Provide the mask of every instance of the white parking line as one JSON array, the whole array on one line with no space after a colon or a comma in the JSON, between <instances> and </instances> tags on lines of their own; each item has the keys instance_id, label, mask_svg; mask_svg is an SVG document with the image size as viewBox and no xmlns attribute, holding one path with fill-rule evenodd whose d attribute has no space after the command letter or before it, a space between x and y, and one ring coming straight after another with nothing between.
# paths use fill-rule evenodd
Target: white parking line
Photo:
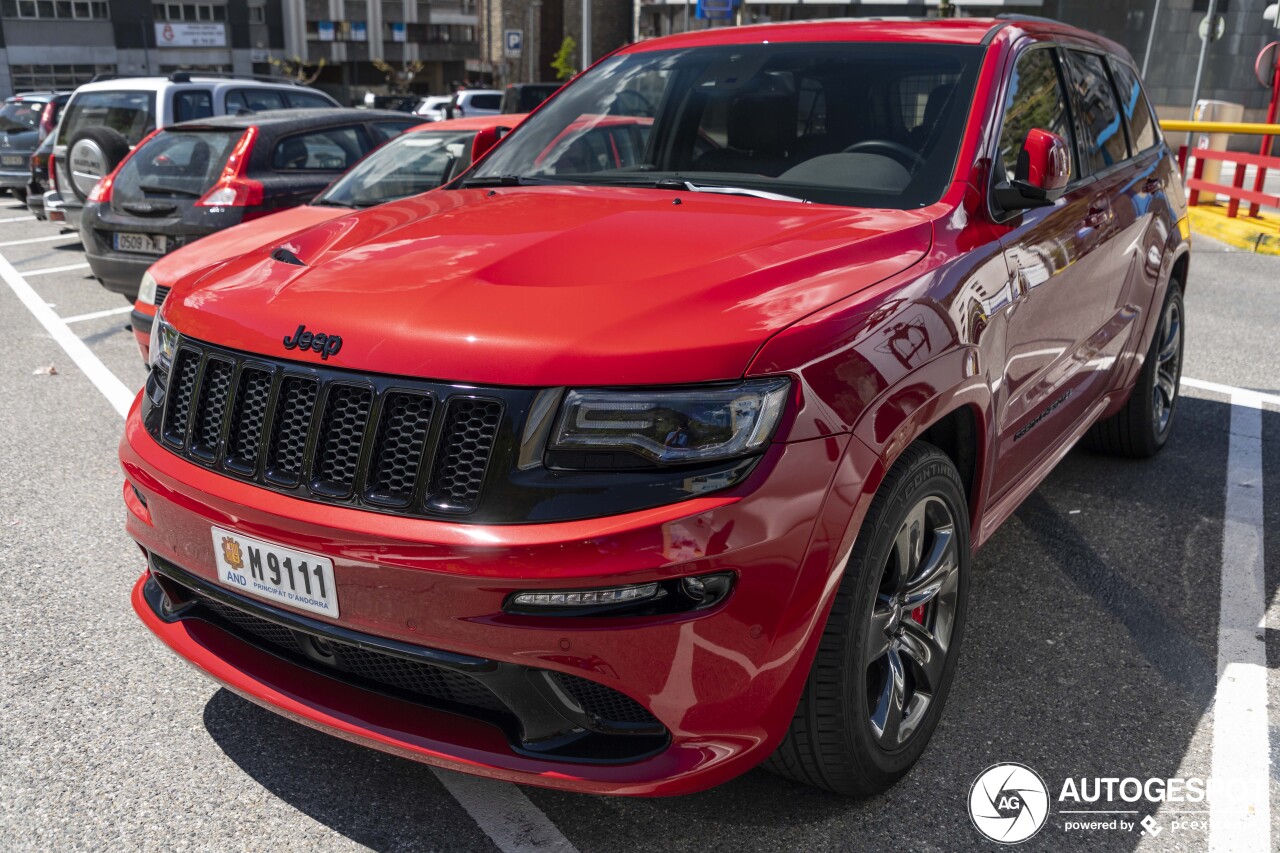
<instances>
[{"instance_id":1,"label":"white parking line","mask_svg":"<svg viewBox=\"0 0 1280 853\"><path fill-rule=\"evenodd\" d=\"M519 787L510 783L432 768L436 776L499 849L507 853L578 853L576 848L527 797Z\"/></svg>"},{"instance_id":2,"label":"white parking line","mask_svg":"<svg viewBox=\"0 0 1280 853\"><path fill-rule=\"evenodd\" d=\"M2 242L0 242L0 247L4 247L22 245L42 242L63 241L71 241L80 242L80 238L78 233L72 232L73 233L55 235Z\"/></svg>"},{"instance_id":3,"label":"white parking line","mask_svg":"<svg viewBox=\"0 0 1280 853\"><path fill-rule=\"evenodd\" d=\"M0 255L0 275L26 307L121 416L126 415L133 401L135 394L101 362L99 358L68 327L30 286L19 272L4 257Z\"/></svg>"},{"instance_id":4,"label":"white parking line","mask_svg":"<svg viewBox=\"0 0 1280 853\"><path fill-rule=\"evenodd\" d=\"M113 309L110 309L62 318L62 322L68 324L119 315L133 311L133 305L129 305Z\"/></svg>"},{"instance_id":5,"label":"white parking line","mask_svg":"<svg viewBox=\"0 0 1280 853\"><path fill-rule=\"evenodd\" d=\"M1262 402L1257 392L1232 393L1222 553L1222 570L1217 663L1218 679L1213 708L1212 778L1225 794L1210 798L1210 850L1226 853L1270 852L1270 783L1265 624L1262 427Z\"/></svg>"},{"instance_id":6,"label":"white parking line","mask_svg":"<svg viewBox=\"0 0 1280 853\"><path fill-rule=\"evenodd\" d=\"M20 216L4 218L0 219L0 223L14 222L35 220L35 215L28 215L26 216Z\"/></svg>"},{"instance_id":7,"label":"white parking line","mask_svg":"<svg viewBox=\"0 0 1280 853\"><path fill-rule=\"evenodd\" d=\"M1233 397L1235 402L1245 405L1259 406L1264 403L1280 405L1280 395L1213 382L1183 377L1179 383L1185 387L1209 391Z\"/></svg>"},{"instance_id":8,"label":"white parking line","mask_svg":"<svg viewBox=\"0 0 1280 853\"><path fill-rule=\"evenodd\" d=\"M516 785L437 769L436 776L474 820L480 829L505 853L525 853L532 850L541 853L579 853L576 849ZM41 299L8 260L0 255L0 275L28 309L108 400L122 417L126 416L135 396L67 326L66 322L88 319L92 314L62 319ZM96 313L100 316L127 311L128 307Z\"/></svg>"},{"instance_id":9,"label":"white parking line","mask_svg":"<svg viewBox=\"0 0 1280 853\"><path fill-rule=\"evenodd\" d=\"M90 266L87 262L44 268L22 272L23 278L28 278L32 276L42 275L66 271L84 269Z\"/></svg>"}]
</instances>

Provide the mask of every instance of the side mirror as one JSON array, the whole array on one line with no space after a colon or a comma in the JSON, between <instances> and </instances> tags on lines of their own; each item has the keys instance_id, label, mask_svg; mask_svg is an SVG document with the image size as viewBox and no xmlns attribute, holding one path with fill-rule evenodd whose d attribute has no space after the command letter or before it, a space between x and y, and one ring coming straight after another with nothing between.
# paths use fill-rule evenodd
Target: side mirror
<instances>
[{"instance_id":1,"label":"side mirror","mask_svg":"<svg viewBox=\"0 0 1280 853\"><path fill-rule=\"evenodd\" d=\"M1067 143L1058 135L1042 129L1036 128L1029 131L1018 158L1013 178L997 185L993 190L995 203L1005 211L1051 206L1064 192L1071 175L1071 155Z\"/></svg>"},{"instance_id":2,"label":"side mirror","mask_svg":"<svg viewBox=\"0 0 1280 853\"><path fill-rule=\"evenodd\" d=\"M504 137L512 128L501 126L490 126L484 128L477 133L473 141L471 155L471 162L476 162Z\"/></svg>"}]
</instances>

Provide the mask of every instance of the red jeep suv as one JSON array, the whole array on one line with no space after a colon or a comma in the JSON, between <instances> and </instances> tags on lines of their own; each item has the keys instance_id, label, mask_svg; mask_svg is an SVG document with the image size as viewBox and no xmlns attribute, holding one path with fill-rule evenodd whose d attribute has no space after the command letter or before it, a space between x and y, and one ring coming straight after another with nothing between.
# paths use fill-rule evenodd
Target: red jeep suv
<instances>
[{"instance_id":1,"label":"red jeep suv","mask_svg":"<svg viewBox=\"0 0 1280 853\"><path fill-rule=\"evenodd\" d=\"M154 323L149 380L129 416L121 450L129 528L148 562L132 598L142 621L175 652L251 701L335 735L436 765L512 781L595 793L669 795L711 787L758 765L850 796L889 787L919 759L940 718L964 631L973 554L1079 439L1118 455L1151 456L1167 441L1178 396L1189 241L1183 191L1130 57L1118 44L1046 20L805 22L708 30L645 41L610 54L551 98L462 177L432 192L332 219L178 280ZM592 133L625 119L633 134Z\"/></svg>"}]
</instances>

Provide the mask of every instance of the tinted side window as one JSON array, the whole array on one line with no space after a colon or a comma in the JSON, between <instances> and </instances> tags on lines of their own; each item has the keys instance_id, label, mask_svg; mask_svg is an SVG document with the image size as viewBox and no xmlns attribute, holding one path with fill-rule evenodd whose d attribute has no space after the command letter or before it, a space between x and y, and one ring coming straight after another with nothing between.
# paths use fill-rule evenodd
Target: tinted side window
<instances>
[{"instance_id":1,"label":"tinted side window","mask_svg":"<svg viewBox=\"0 0 1280 853\"><path fill-rule=\"evenodd\" d=\"M1053 50L1041 48L1028 50L1019 57L1011 78L1005 102L998 156L1006 177L1011 179L1015 173L1017 160L1027 136L1032 129L1046 130L1061 136L1070 146L1073 136L1067 103ZM1072 157L1072 178L1078 177L1081 169Z\"/></svg>"},{"instance_id":2,"label":"tinted side window","mask_svg":"<svg viewBox=\"0 0 1280 853\"><path fill-rule=\"evenodd\" d=\"M333 104L326 98L318 94L302 92L288 92L287 97L290 108L332 108Z\"/></svg>"},{"instance_id":3,"label":"tinted side window","mask_svg":"<svg viewBox=\"0 0 1280 853\"><path fill-rule=\"evenodd\" d=\"M392 121L374 123L369 126L374 138L374 146L379 145L397 136L412 127L416 126L421 122L399 122Z\"/></svg>"},{"instance_id":4,"label":"tinted side window","mask_svg":"<svg viewBox=\"0 0 1280 853\"><path fill-rule=\"evenodd\" d=\"M228 112L232 112L232 102L250 112L257 112L278 109L283 109L287 106L281 93L270 89L239 89L228 93L226 97Z\"/></svg>"},{"instance_id":5,"label":"tinted side window","mask_svg":"<svg viewBox=\"0 0 1280 853\"><path fill-rule=\"evenodd\" d=\"M1113 60L1110 63L1121 99L1121 106L1128 121L1133 146L1136 152L1146 151L1158 143L1158 139L1153 112L1140 84L1137 73L1125 63Z\"/></svg>"},{"instance_id":6,"label":"tinted side window","mask_svg":"<svg viewBox=\"0 0 1280 853\"><path fill-rule=\"evenodd\" d=\"M189 120L209 117L213 115L213 109L211 93L206 90L188 90L175 92L173 96L174 123L178 123Z\"/></svg>"},{"instance_id":7,"label":"tinted side window","mask_svg":"<svg viewBox=\"0 0 1280 853\"><path fill-rule=\"evenodd\" d=\"M1079 124L1082 136L1080 147L1085 172L1098 172L1126 159L1128 152L1115 95L1101 57L1093 54L1069 49L1066 54L1079 117Z\"/></svg>"},{"instance_id":8,"label":"tinted side window","mask_svg":"<svg viewBox=\"0 0 1280 853\"><path fill-rule=\"evenodd\" d=\"M342 127L309 132L288 137L278 142L272 153L272 169L283 171L344 171L359 160L364 150L362 136L356 127Z\"/></svg>"},{"instance_id":9,"label":"tinted side window","mask_svg":"<svg viewBox=\"0 0 1280 853\"><path fill-rule=\"evenodd\" d=\"M483 95L475 95L471 100L471 106L477 109L496 110L500 107L501 101L501 95L493 94L487 94Z\"/></svg>"}]
</instances>

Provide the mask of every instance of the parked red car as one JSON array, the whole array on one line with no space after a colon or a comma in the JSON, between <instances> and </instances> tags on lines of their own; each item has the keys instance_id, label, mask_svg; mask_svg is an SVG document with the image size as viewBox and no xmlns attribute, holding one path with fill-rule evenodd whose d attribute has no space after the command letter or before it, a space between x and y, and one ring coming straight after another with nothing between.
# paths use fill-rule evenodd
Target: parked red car
<instances>
[{"instance_id":1,"label":"parked red car","mask_svg":"<svg viewBox=\"0 0 1280 853\"><path fill-rule=\"evenodd\" d=\"M131 326L145 362L148 356L151 329L158 304L162 305L173 285L182 278L312 226L350 214L351 210L369 207L433 189L458 176L502 136L522 120L524 115L502 115L452 120L418 125L374 150L308 203L218 231L161 257L144 272L131 317Z\"/></svg>"},{"instance_id":2,"label":"parked red car","mask_svg":"<svg viewBox=\"0 0 1280 853\"><path fill-rule=\"evenodd\" d=\"M597 793L659 795L706 789L758 765L844 794L868 795L894 784L920 757L941 715L964 630L973 549L984 543L1080 438L1119 455L1151 456L1167 441L1177 400L1189 240L1180 180L1127 53L1110 40L1037 19L801 23L706 30L640 42L607 57L560 92L448 188L328 221L176 282L157 322L150 376L120 444L129 531L147 555L132 601L143 622L177 653L250 700L342 737L443 767L530 784ZM637 156L542 157L551 142L614 116L652 119Z\"/></svg>"}]
</instances>

